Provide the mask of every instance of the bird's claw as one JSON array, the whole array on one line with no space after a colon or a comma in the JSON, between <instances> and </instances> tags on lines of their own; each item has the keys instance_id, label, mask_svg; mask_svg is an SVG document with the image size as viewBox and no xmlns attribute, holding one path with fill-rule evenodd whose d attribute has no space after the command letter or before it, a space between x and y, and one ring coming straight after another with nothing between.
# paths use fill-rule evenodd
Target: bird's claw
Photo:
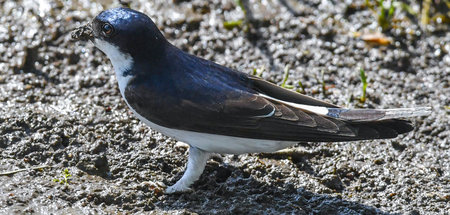
<instances>
[{"instance_id":1,"label":"bird's claw","mask_svg":"<svg viewBox=\"0 0 450 215\"><path fill-rule=\"evenodd\" d=\"M193 190L192 189L188 187L183 184L182 184L177 183L167 188L165 191L166 194L181 193L193 192Z\"/></svg>"}]
</instances>

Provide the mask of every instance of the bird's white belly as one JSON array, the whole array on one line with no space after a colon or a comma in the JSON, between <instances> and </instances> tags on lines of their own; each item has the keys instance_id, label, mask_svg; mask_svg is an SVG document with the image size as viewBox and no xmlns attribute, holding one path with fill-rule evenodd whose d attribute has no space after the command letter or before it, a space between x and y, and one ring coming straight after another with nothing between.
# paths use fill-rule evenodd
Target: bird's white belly
<instances>
[{"instance_id":1,"label":"bird's white belly","mask_svg":"<svg viewBox=\"0 0 450 215\"><path fill-rule=\"evenodd\" d=\"M169 128L157 125L146 119L135 111L131 106L129 106L132 111L140 120L153 129L165 135L186 143L192 146L196 147L205 151L210 152L229 154L255 153L262 152L273 152L293 145L298 142L255 139L237 137L233 137L221 135L202 133Z\"/></svg>"}]
</instances>

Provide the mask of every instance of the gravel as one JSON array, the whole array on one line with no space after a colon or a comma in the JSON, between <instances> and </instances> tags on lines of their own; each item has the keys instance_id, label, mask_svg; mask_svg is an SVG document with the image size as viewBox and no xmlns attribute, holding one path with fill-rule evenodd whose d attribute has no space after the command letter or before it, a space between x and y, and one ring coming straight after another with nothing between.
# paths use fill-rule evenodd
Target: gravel
<instances>
[{"instance_id":1,"label":"gravel","mask_svg":"<svg viewBox=\"0 0 450 215\"><path fill-rule=\"evenodd\" d=\"M284 67L290 66L287 83L299 91L298 81L305 87L305 94L347 107L382 108L432 106L433 112L430 116L413 119L415 130L396 139L337 143L301 143L290 149L275 154L218 155L210 161L192 193L164 195L164 186L173 184L182 175L187 158L187 147L148 128L134 117L122 99L109 60L90 43L70 41L70 31L87 22L104 9L120 6L118 2L107 0L95 2L84 0L44 0L36 2L29 0L3 0L0 4L0 214L115 214L119 213L232 214L449 214L450 208L450 126L449 121L450 87L450 33L448 24L431 23L424 31L412 18L409 22L404 11L397 10L395 28L385 33L393 41L388 47L366 43L358 35L377 30L376 17L364 5L364 1L336 1L252 0L247 7L247 15L231 0L132 1L131 7L149 15L173 44L188 52L244 72L262 71L261 77L281 85ZM360 68L364 69L368 78L367 100L364 105L357 102L361 94ZM225 29L222 22L246 18L250 21L248 27ZM411 7L418 10L420 3L412 2ZM65 184L65 168L71 176ZM25 169L16 173L1 174L18 169Z\"/></svg>"}]
</instances>

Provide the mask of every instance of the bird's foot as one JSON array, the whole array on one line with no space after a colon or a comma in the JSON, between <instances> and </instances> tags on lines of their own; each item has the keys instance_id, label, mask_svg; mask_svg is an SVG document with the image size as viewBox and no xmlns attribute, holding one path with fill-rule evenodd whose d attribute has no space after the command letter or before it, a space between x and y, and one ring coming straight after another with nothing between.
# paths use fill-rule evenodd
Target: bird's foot
<instances>
[{"instance_id":1,"label":"bird's foot","mask_svg":"<svg viewBox=\"0 0 450 215\"><path fill-rule=\"evenodd\" d=\"M210 156L210 153L191 146L189 150L189 156L188 160L187 167L181 179L176 182L175 184L167 188L165 192L167 194L175 193L188 192L193 191L188 187L191 185L199 178L203 171L206 165L206 163Z\"/></svg>"},{"instance_id":2,"label":"bird's foot","mask_svg":"<svg viewBox=\"0 0 450 215\"><path fill-rule=\"evenodd\" d=\"M177 181L177 183L167 188L165 191L166 194L181 193L185 193L192 192L193 190L187 186L182 183L178 183Z\"/></svg>"}]
</instances>

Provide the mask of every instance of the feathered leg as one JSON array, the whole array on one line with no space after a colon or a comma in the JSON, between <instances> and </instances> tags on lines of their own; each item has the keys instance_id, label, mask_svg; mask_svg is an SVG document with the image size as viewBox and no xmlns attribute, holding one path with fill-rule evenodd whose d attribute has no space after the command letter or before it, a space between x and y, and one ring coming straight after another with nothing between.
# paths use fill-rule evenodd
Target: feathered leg
<instances>
[{"instance_id":1,"label":"feathered leg","mask_svg":"<svg viewBox=\"0 0 450 215\"><path fill-rule=\"evenodd\" d=\"M194 147L190 146L187 167L181 179L179 180L173 185L167 188L166 191L167 194L178 192L186 192L192 190L188 187L191 185L198 179L204 170L207 161L210 157L210 153Z\"/></svg>"}]
</instances>

